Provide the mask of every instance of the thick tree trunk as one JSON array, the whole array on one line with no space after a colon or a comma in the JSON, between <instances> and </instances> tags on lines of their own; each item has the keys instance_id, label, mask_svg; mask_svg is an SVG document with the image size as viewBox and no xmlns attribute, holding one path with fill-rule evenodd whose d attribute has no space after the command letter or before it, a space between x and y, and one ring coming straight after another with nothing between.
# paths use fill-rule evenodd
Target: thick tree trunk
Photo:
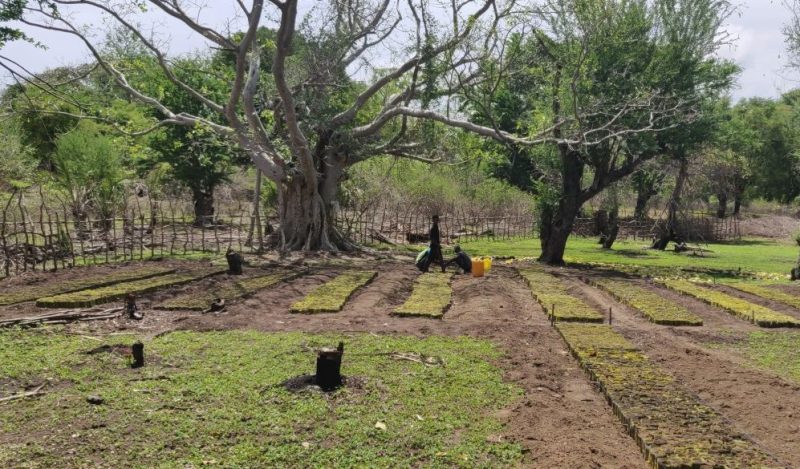
<instances>
[{"instance_id":1,"label":"thick tree trunk","mask_svg":"<svg viewBox=\"0 0 800 469\"><path fill-rule=\"evenodd\" d=\"M606 233L604 233L604 238L602 242L602 247L605 249L611 249L618 235L619 229L619 222L618 207L615 207L609 215L608 229Z\"/></svg>"},{"instance_id":2,"label":"thick tree trunk","mask_svg":"<svg viewBox=\"0 0 800 469\"><path fill-rule=\"evenodd\" d=\"M718 199L717 218L723 219L726 217L728 197L726 193L717 194Z\"/></svg>"},{"instance_id":3,"label":"thick tree trunk","mask_svg":"<svg viewBox=\"0 0 800 469\"><path fill-rule=\"evenodd\" d=\"M563 167L562 172L563 184L561 198L556 209L543 220L540 227L541 245L542 252L538 260L551 265L564 265L563 257L569 235L572 230L574 222L583 202L581 198L581 182L584 165L576 152L562 148L561 151Z\"/></svg>"},{"instance_id":4,"label":"thick tree trunk","mask_svg":"<svg viewBox=\"0 0 800 469\"><path fill-rule=\"evenodd\" d=\"M651 191L639 191L637 194L636 205L635 207L634 218L638 220L644 220L647 216L647 204L652 196L653 195Z\"/></svg>"},{"instance_id":5,"label":"thick tree trunk","mask_svg":"<svg viewBox=\"0 0 800 469\"><path fill-rule=\"evenodd\" d=\"M324 250L328 251L349 250L355 246L340 236L335 227L335 201L339 180L344 170L344 159L325 158L320 168L317 184L307 184L302 176L298 175L289 181L282 183L279 195L279 208L281 245L284 250Z\"/></svg>"},{"instance_id":6,"label":"thick tree trunk","mask_svg":"<svg viewBox=\"0 0 800 469\"><path fill-rule=\"evenodd\" d=\"M214 222L214 197L213 190L206 191L204 190L193 190L194 214L195 218L194 223L195 226L205 226Z\"/></svg>"},{"instance_id":7,"label":"thick tree trunk","mask_svg":"<svg viewBox=\"0 0 800 469\"><path fill-rule=\"evenodd\" d=\"M681 158L678 176L676 180L676 184L670 199L666 224L659 238L655 239L652 248L654 249L665 250L669 242L675 239L676 235L677 219L677 213L680 206L680 201L684 186L688 177L688 158Z\"/></svg>"}]
</instances>

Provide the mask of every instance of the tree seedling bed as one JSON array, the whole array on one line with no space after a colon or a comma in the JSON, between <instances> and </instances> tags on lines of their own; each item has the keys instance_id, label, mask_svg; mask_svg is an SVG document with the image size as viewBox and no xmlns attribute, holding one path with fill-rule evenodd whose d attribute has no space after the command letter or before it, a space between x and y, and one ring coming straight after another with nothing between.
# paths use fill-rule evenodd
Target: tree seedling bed
<instances>
[{"instance_id":1,"label":"tree seedling bed","mask_svg":"<svg viewBox=\"0 0 800 469\"><path fill-rule=\"evenodd\" d=\"M95 288L38 299L36 305L40 307L54 308L67 307L87 307L110 302L130 294L138 295L169 287L180 285L225 272L225 269L211 268L185 273L179 273L121 283L99 288Z\"/></svg>"},{"instance_id":2,"label":"tree seedling bed","mask_svg":"<svg viewBox=\"0 0 800 469\"><path fill-rule=\"evenodd\" d=\"M333 279L321 285L311 292L304 298L291 306L290 312L312 314L312 313L335 312L341 311L344 305L355 292L369 283L377 276L377 272L373 271L355 271L340 274Z\"/></svg>"},{"instance_id":3,"label":"tree seedling bed","mask_svg":"<svg viewBox=\"0 0 800 469\"><path fill-rule=\"evenodd\" d=\"M785 292L767 287L767 286L750 283L742 283L731 283L729 286L738 290L770 300L775 301L800 309L800 297L795 296Z\"/></svg>"},{"instance_id":4,"label":"tree seedling bed","mask_svg":"<svg viewBox=\"0 0 800 469\"><path fill-rule=\"evenodd\" d=\"M744 435L738 433L726 419L701 401L662 370L632 344L607 325L581 324L570 323L555 326L582 367L597 384L617 415L637 442L646 458L648 466L661 468L718 467L784 467Z\"/></svg>"},{"instance_id":5,"label":"tree seedling bed","mask_svg":"<svg viewBox=\"0 0 800 469\"><path fill-rule=\"evenodd\" d=\"M238 299L252 294L260 290L297 277L302 273L284 271L229 282L206 293L188 293L172 298L157 306L158 309L169 310L190 310L201 311L207 309L212 302L219 297L227 302Z\"/></svg>"},{"instance_id":6,"label":"tree seedling bed","mask_svg":"<svg viewBox=\"0 0 800 469\"><path fill-rule=\"evenodd\" d=\"M0 294L0 306L10 305L34 300L45 297L78 291L90 288L95 288L107 286L127 281L145 279L174 273L175 269L159 266L141 266L133 268L123 268L104 273L99 273L80 278L57 281L48 281L41 284L22 287L16 287L11 291Z\"/></svg>"},{"instance_id":7,"label":"tree seedling bed","mask_svg":"<svg viewBox=\"0 0 800 469\"><path fill-rule=\"evenodd\" d=\"M700 285L686 280L666 280L662 283L669 288L680 293L696 298L709 304L720 308L742 319L752 322L761 327L800 327L800 321L790 316L772 310L763 306L752 303Z\"/></svg>"},{"instance_id":8,"label":"tree seedling bed","mask_svg":"<svg viewBox=\"0 0 800 469\"><path fill-rule=\"evenodd\" d=\"M586 282L608 293L619 301L635 309L652 322L659 325L682 326L703 326L703 320L681 305L669 302L664 298L646 288L637 285L626 281L602 278L604 279L585 279Z\"/></svg>"},{"instance_id":9,"label":"tree seedling bed","mask_svg":"<svg viewBox=\"0 0 800 469\"><path fill-rule=\"evenodd\" d=\"M405 302L392 313L394 315L408 317L414 316L436 318L442 318L445 313L452 303L452 291L450 283L453 274L443 273L425 273L416 278L411 295Z\"/></svg>"},{"instance_id":10,"label":"tree seedling bed","mask_svg":"<svg viewBox=\"0 0 800 469\"><path fill-rule=\"evenodd\" d=\"M571 295L562 281L549 273L535 269L530 268L526 269L519 269L519 272L529 287L533 296L552 320L564 322L585 322L602 323L604 319L603 315L583 301Z\"/></svg>"}]
</instances>

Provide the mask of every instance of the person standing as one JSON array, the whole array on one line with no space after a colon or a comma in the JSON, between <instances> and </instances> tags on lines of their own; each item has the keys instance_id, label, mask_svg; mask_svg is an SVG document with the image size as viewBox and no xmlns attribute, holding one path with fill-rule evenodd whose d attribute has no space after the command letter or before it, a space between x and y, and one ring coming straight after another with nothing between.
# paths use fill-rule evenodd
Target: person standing
<instances>
[{"instance_id":1,"label":"person standing","mask_svg":"<svg viewBox=\"0 0 800 469\"><path fill-rule=\"evenodd\" d=\"M441 246L440 230L438 224L439 218L437 214L432 217L432 225L430 229L430 251L426 268L423 271L427 271L430 264L435 262L439 264L442 272L445 272L446 266L443 256Z\"/></svg>"}]
</instances>

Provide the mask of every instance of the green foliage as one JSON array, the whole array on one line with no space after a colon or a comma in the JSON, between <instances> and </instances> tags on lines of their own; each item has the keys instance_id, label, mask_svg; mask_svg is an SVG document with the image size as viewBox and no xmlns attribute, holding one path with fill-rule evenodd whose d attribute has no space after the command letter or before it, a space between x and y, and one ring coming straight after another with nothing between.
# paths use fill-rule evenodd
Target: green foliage
<instances>
[{"instance_id":1,"label":"green foliage","mask_svg":"<svg viewBox=\"0 0 800 469\"><path fill-rule=\"evenodd\" d=\"M19 126L7 121L0 124L0 139L3 143L0 149L0 191L6 191L12 188L17 188L27 186L32 181L36 167L36 163L32 153L32 149L22 143L21 139Z\"/></svg>"},{"instance_id":2,"label":"green foliage","mask_svg":"<svg viewBox=\"0 0 800 469\"><path fill-rule=\"evenodd\" d=\"M452 275L445 273L426 273L417 277L414 283L412 292L409 298L391 314L401 316L414 316L436 318L442 318L445 313L450 306L452 301L452 292L450 284Z\"/></svg>"},{"instance_id":3,"label":"green foliage","mask_svg":"<svg viewBox=\"0 0 800 469\"><path fill-rule=\"evenodd\" d=\"M593 382L597 382L622 422L643 450L649 465L660 467L689 467L700 464L715 467L780 467L775 460L730 425L724 417L702 402L692 393L684 388L621 335L606 325L572 324L558 323L556 327Z\"/></svg>"},{"instance_id":4,"label":"green foliage","mask_svg":"<svg viewBox=\"0 0 800 469\"><path fill-rule=\"evenodd\" d=\"M174 272L174 269L156 266L139 266L135 267L125 267L101 274L85 273L81 272L76 278L62 280L57 282L47 281L27 286L20 286L9 292L0 293L0 305L9 305L34 300L39 298L81 290L93 287L101 287L127 281L143 279L164 275Z\"/></svg>"},{"instance_id":5,"label":"green foliage","mask_svg":"<svg viewBox=\"0 0 800 469\"><path fill-rule=\"evenodd\" d=\"M503 372L494 365L501 352L489 342L469 338L372 336L368 334L322 335L244 331L214 332L176 332L143 339L146 367L131 371L126 357L116 351L91 354L85 353L102 345L129 347L137 336L105 336L101 342L51 329L0 331L0 397L12 394L28 385L50 381L43 396L3 404L0 420L4 443L0 450L0 466L73 467L89 465L102 453L103 464L112 467L198 467L213 464L225 467L462 467L467 468L516 467L524 452L520 444L494 441L489 437L504 432L494 414L511 405L521 391L503 382ZM328 395L312 392L290 393L280 383L305 372L313 373L315 355L308 350L337 343L345 340L345 360L341 369L350 384ZM399 353L439 358L447 366L430 366L393 357ZM54 422L71 429L66 438L50 438ZM97 395L106 400L102 406L87 405L86 395Z\"/></svg>"},{"instance_id":6,"label":"green foliage","mask_svg":"<svg viewBox=\"0 0 800 469\"><path fill-rule=\"evenodd\" d=\"M720 308L740 318L754 323L762 327L800 327L800 320L784 314L776 312L768 308L740 299L686 280L665 280L664 284L669 288L681 293L688 295Z\"/></svg>"},{"instance_id":7,"label":"green foliage","mask_svg":"<svg viewBox=\"0 0 800 469\"><path fill-rule=\"evenodd\" d=\"M734 288L753 295L786 304L800 310L800 297L768 286L754 283L739 282L727 284Z\"/></svg>"},{"instance_id":8,"label":"green foliage","mask_svg":"<svg viewBox=\"0 0 800 469\"><path fill-rule=\"evenodd\" d=\"M548 315L557 321L576 322L591 322L600 323L604 322L604 317L591 306L580 299L571 295L565 284L558 278L538 268L522 267L518 271L528 285L534 297Z\"/></svg>"},{"instance_id":9,"label":"green foliage","mask_svg":"<svg viewBox=\"0 0 800 469\"><path fill-rule=\"evenodd\" d=\"M377 272L371 271L357 271L355 272L347 272L340 274L333 279L323 284L312 291L306 297L292 305L290 311L293 313L312 313L335 312L341 311L347 301L356 291L369 283L377 276Z\"/></svg>"},{"instance_id":10,"label":"green foliage","mask_svg":"<svg viewBox=\"0 0 800 469\"><path fill-rule=\"evenodd\" d=\"M187 273L178 273L137 280L122 282L107 286L82 290L53 296L38 298L36 302L37 307L53 308L68 307L88 307L113 301L124 297L128 294L138 295L169 287L180 285L224 272L224 269L216 268L209 268Z\"/></svg>"},{"instance_id":11,"label":"green foliage","mask_svg":"<svg viewBox=\"0 0 800 469\"><path fill-rule=\"evenodd\" d=\"M75 128L58 137L53 158L55 170L52 176L56 187L67 197L75 215L84 217L89 206L96 208L101 218L109 218L117 206L121 203L124 193L122 183L126 176L123 166L123 156L117 142L105 134L93 123L84 120Z\"/></svg>"},{"instance_id":12,"label":"green foliage","mask_svg":"<svg viewBox=\"0 0 800 469\"><path fill-rule=\"evenodd\" d=\"M800 333L783 331L758 331L750 334L745 341L720 344L721 347L736 350L751 360L757 366L800 383Z\"/></svg>"}]
</instances>

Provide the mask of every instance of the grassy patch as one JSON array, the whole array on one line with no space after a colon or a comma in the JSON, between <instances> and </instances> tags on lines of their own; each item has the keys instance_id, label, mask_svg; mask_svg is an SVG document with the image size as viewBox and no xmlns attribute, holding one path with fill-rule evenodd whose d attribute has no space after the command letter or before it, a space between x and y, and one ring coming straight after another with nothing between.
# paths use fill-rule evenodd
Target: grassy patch
<instances>
[{"instance_id":1,"label":"grassy patch","mask_svg":"<svg viewBox=\"0 0 800 469\"><path fill-rule=\"evenodd\" d=\"M727 284L730 286L738 290L771 300L786 304L795 308L800 309L800 297L795 296L782 291L758 284L741 282Z\"/></svg>"},{"instance_id":2,"label":"grassy patch","mask_svg":"<svg viewBox=\"0 0 800 469\"><path fill-rule=\"evenodd\" d=\"M758 331L750 334L746 341L722 345L726 348L732 348L744 355L760 368L766 369L793 380L800 382L800 333L783 331Z\"/></svg>"},{"instance_id":3,"label":"grassy patch","mask_svg":"<svg viewBox=\"0 0 800 469\"><path fill-rule=\"evenodd\" d=\"M90 289L37 299L36 305L40 307L56 308L63 307L87 307L110 302L123 297L130 293L138 295L168 287L186 283L224 272L222 268L211 268L185 273L179 273L151 278L120 283L104 287Z\"/></svg>"},{"instance_id":4,"label":"grassy patch","mask_svg":"<svg viewBox=\"0 0 800 469\"><path fill-rule=\"evenodd\" d=\"M519 273L526 281L534 297L549 316L557 321L576 322L591 322L602 323L604 319L601 314L588 304L570 294L561 280L550 274L535 268L520 268Z\"/></svg>"},{"instance_id":5,"label":"grassy patch","mask_svg":"<svg viewBox=\"0 0 800 469\"><path fill-rule=\"evenodd\" d=\"M725 310L738 317L754 323L761 327L800 327L800 321L790 316L777 312L765 307L723 293L686 280L665 280L663 284L676 291L697 298L707 303Z\"/></svg>"},{"instance_id":6,"label":"grassy patch","mask_svg":"<svg viewBox=\"0 0 800 469\"><path fill-rule=\"evenodd\" d=\"M781 467L744 435L739 434L713 409L701 403L697 397L684 389L622 336L606 325L575 324L557 324L556 327L583 368L598 384L619 417L640 445L651 467Z\"/></svg>"},{"instance_id":7,"label":"grassy patch","mask_svg":"<svg viewBox=\"0 0 800 469\"><path fill-rule=\"evenodd\" d=\"M190 293L177 296L168 300L156 307L160 309L171 310L203 310L209 307L212 301L217 298L222 298L228 301L234 300L254 293L259 290L267 288L282 282L297 277L298 273L281 272L244 279L229 282L206 293Z\"/></svg>"},{"instance_id":8,"label":"grassy patch","mask_svg":"<svg viewBox=\"0 0 800 469\"><path fill-rule=\"evenodd\" d=\"M681 326L702 326L703 320L679 304L669 302L664 298L647 289L623 280L603 279L592 279L590 283L607 292L619 301L628 305L637 310L653 323L664 325Z\"/></svg>"},{"instance_id":9,"label":"grassy patch","mask_svg":"<svg viewBox=\"0 0 800 469\"><path fill-rule=\"evenodd\" d=\"M0 305L9 305L29 301L48 296L76 291L93 287L101 287L132 280L144 279L172 273L175 269L159 266L139 266L128 268L120 268L116 270L104 273L91 274L83 277L58 281L47 281L36 285L15 287L12 291L0 294Z\"/></svg>"},{"instance_id":10,"label":"grassy patch","mask_svg":"<svg viewBox=\"0 0 800 469\"><path fill-rule=\"evenodd\" d=\"M683 253L643 249L650 244L645 241L617 241L611 250L600 249L595 238L570 237L565 254L565 260L569 263L585 264L590 263L628 265L671 270L684 269L712 269L720 271L766 272L779 274L784 278L794 265L797 257L796 245L777 242L773 240L744 240L740 243L713 243L702 246L712 252L699 256ZM518 258L537 257L541 251L539 239L527 238L523 239L497 241L483 240L462 242L460 246L472 255L513 256Z\"/></svg>"},{"instance_id":11,"label":"grassy patch","mask_svg":"<svg viewBox=\"0 0 800 469\"><path fill-rule=\"evenodd\" d=\"M452 275L447 273L426 273L417 277L414 283L413 290L409 298L391 314L401 316L416 316L436 318L441 318L450 306L452 299L452 290L450 284Z\"/></svg>"},{"instance_id":12,"label":"grassy patch","mask_svg":"<svg viewBox=\"0 0 800 469\"><path fill-rule=\"evenodd\" d=\"M44 396L0 404L0 467L155 467L176 468L208 466L233 467L515 467L521 459L522 447L509 442L495 442L504 429L492 416L495 410L508 406L521 392L502 381L502 371L488 363L500 354L489 342L465 338L430 337L423 339L362 334L349 336L241 331L199 333L181 332L164 335L145 342L146 367L136 370L128 369L126 358L116 353L84 354L102 343L134 342L134 336L105 338L100 342L47 329L0 332L0 376L10 377L19 385L53 379ZM291 394L280 383L303 372L313 372L315 355L310 349L343 341L346 346L342 372L359 385L345 387L327 396L314 393ZM432 366L392 358L391 351L439 357L446 366ZM85 402L88 395L101 396L105 404L93 406ZM0 397L20 389L0 389Z\"/></svg>"},{"instance_id":13,"label":"grassy patch","mask_svg":"<svg viewBox=\"0 0 800 469\"><path fill-rule=\"evenodd\" d=\"M293 304L291 308L291 313L306 313L337 312L341 310L349 298L360 288L366 285L374 279L378 272L372 271L357 271L342 273L333 279L318 287L301 300Z\"/></svg>"}]
</instances>

